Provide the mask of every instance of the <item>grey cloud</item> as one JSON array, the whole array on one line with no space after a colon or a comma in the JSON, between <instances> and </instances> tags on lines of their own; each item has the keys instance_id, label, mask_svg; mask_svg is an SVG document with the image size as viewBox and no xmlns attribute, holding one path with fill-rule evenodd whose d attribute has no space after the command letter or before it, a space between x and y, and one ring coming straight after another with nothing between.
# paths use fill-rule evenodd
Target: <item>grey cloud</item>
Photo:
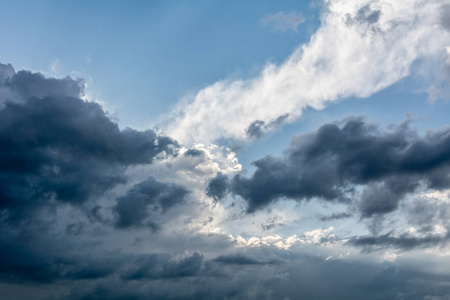
<instances>
[{"instance_id":1,"label":"grey cloud","mask_svg":"<svg viewBox=\"0 0 450 300\"><path fill-rule=\"evenodd\" d=\"M187 189L181 186L174 184L162 183L158 181L153 177L149 177L144 181L136 185L129 190L126 195L117 199L117 202L113 210L116 215L115 225L119 228L139 227L144 226L144 221L147 221L146 225L154 229L158 229L158 224L150 218L156 214L164 213L169 208L182 202L188 193Z\"/></svg>"},{"instance_id":2,"label":"grey cloud","mask_svg":"<svg viewBox=\"0 0 450 300\"><path fill-rule=\"evenodd\" d=\"M278 265L282 263L282 260L278 259L273 259L268 261L264 261L256 259L240 254L232 254L228 255L222 255L217 257L212 261L218 263L219 263L223 265L235 266L256 265Z\"/></svg>"},{"instance_id":3,"label":"grey cloud","mask_svg":"<svg viewBox=\"0 0 450 300\"><path fill-rule=\"evenodd\" d=\"M229 180L227 176L221 173L218 173L216 177L212 178L208 183L207 189L206 190L206 194L210 197L211 197L216 201L218 201L222 199L227 195L228 191Z\"/></svg>"},{"instance_id":4,"label":"grey cloud","mask_svg":"<svg viewBox=\"0 0 450 300\"><path fill-rule=\"evenodd\" d=\"M329 221L338 220L347 219L353 217L353 215L348 213L333 213L333 214L326 216L321 216L318 218L322 221Z\"/></svg>"},{"instance_id":5,"label":"grey cloud","mask_svg":"<svg viewBox=\"0 0 450 300\"><path fill-rule=\"evenodd\" d=\"M218 257L214 259L214 261L222 264L231 265L255 265L262 264L262 263L252 258L247 257L242 255L224 255Z\"/></svg>"},{"instance_id":6,"label":"grey cloud","mask_svg":"<svg viewBox=\"0 0 450 300\"><path fill-rule=\"evenodd\" d=\"M118 251L101 250L101 248L89 249L88 244L78 245L74 248L62 239L45 236L38 232L27 231L33 235L27 237L4 232L0 241L0 248L2 252L2 259L0 259L0 282L46 284L63 280L70 281L102 279L112 276L119 276L124 282L132 280L159 279L184 277L197 275L202 267L203 263L203 256L196 252L189 256L179 259L172 255L162 253L140 254L129 254Z\"/></svg>"},{"instance_id":7,"label":"grey cloud","mask_svg":"<svg viewBox=\"0 0 450 300\"><path fill-rule=\"evenodd\" d=\"M2 82L7 79L11 77L15 74L15 70L11 64L4 64L0 63L0 81L2 81Z\"/></svg>"},{"instance_id":8,"label":"grey cloud","mask_svg":"<svg viewBox=\"0 0 450 300\"><path fill-rule=\"evenodd\" d=\"M418 186L419 178L411 178L411 176L396 177L390 178L381 183L379 182L372 182L364 187L361 197L360 210L362 213L363 217L369 217L375 214L381 214L388 213L396 209L397 209L399 202L406 194L414 191Z\"/></svg>"},{"instance_id":9,"label":"grey cloud","mask_svg":"<svg viewBox=\"0 0 450 300\"><path fill-rule=\"evenodd\" d=\"M442 202L434 198L432 201L425 201L421 198L415 198L405 207L403 212L407 217L409 224L417 229L422 232L426 232L430 230L429 229L434 227L434 225L439 224L446 228L450 228L450 203Z\"/></svg>"},{"instance_id":10,"label":"grey cloud","mask_svg":"<svg viewBox=\"0 0 450 300\"><path fill-rule=\"evenodd\" d=\"M18 219L51 201L79 204L85 202L93 197L97 197L119 184L126 182L125 169L129 166L141 164L150 164L159 155L176 153L177 143L168 137L158 136L153 130L139 131L131 129L120 130L117 124L113 122L98 104L82 100L83 82L67 77L63 79L45 78L42 74L20 71L0 82L1 88L10 90L13 95L20 95L20 101L5 99L4 107L0 109L0 146L2 153L0 160L0 210L9 215L10 220Z\"/></svg>"},{"instance_id":11,"label":"grey cloud","mask_svg":"<svg viewBox=\"0 0 450 300\"><path fill-rule=\"evenodd\" d=\"M448 30L450 30L450 4L443 4L441 8L441 25Z\"/></svg>"},{"instance_id":12,"label":"grey cloud","mask_svg":"<svg viewBox=\"0 0 450 300\"><path fill-rule=\"evenodd\" d=\"M251 138L260 138L264 133L265 122L261 120L257 120L253 122L252 122L246 131L248 137L249 136Z\"/></svg>"},{"instance_id":13,"label":"grey cloud","mask_svg":"<svg viewBox=\"0 0 450 300\"><path fill-rule=\"evenodd\" d=\"M265 230L270 230L274 228L279 227L284 225L283 222L282 218L278 216L274 216L269 218L268 218L264 224L261 224L262 229Z\"/></svg>"},{"instance_id":14,"label":"grey cloud","mask_svg":"<svg viewBox=\"0 0 450 300\"><path fill-rule=\"evenodd\" d=\"M405 251L409 250L433 247L444 247L448 244L450 237L450 224L449 220L450 214L450 205L445 201L441 201L437 199L425 199L422 197L413 197L406 202L400 209L398 213L407 224L399 227L395 226L396 230L392 230L392 226L387 219L389 225L382 226L380 220L374 220L376 226L391 230L390 232L381 234L375 230L372 235L353 237L349 240L348 244L362 248L365 252L376 251L386 249L397 249ZM413 229L413 233L409 232L402 232L402 227Z\"/></svg>"},{"instance_id":15,"label":"grey cloud","mask_svg":"<svg viewBox=\"0 0 450 300\"><path fill-rule=\"evenodd\" d=\"M448 294L449 288L446 283L450 279L448 275L438 275L425 272L419 269L387 263L383 264L369 264L356 261L332 260L324 262L323 258L308 256L291 255L288 264L266 266L257 264L234 265L220 264L220 268L216 268L214 277L209 269L214 267L205 263L202 275L195 278L183 277L176 280L164 280L131 281L125 282L116 278L84 284L80 284L72 289L66 299L208 299L396 299L400 295L405 299L424 299L428 296L442 297ZM235 271L239 266L239 272Z\"/></svg>"},{"instance_id":16,"label":"grey cloud","mask_svg":"<svg viewBox=\"0 0 450 300\"><path fill-rule=\"evenodd\" d=\"M380 17L381 13L382 12L378 9L374 9L371 7L371 4L363 5L357 12L356 16L352 16L349 14L346 15L346 23L349 27L350 26L357 24L359 25L364 24L364 25L369 26L369 28L373 29L373 27L369 25L371 25L377 23Z\"/></svg>"},{"instance_id":17,"label":"grey cloud","mask_svg":"<svg viewBox=\"0 0 450 300\"><path fill-rule=\"evenodd\" d=\"M266 122L261 120L256 120L250 124L246 131L247 136L252 139L258 139L260 138L269 131L277 128L287 119L288 115L289 114L286 114L272 120L268 123L266 125Z\"/></svg>"},{"instance_id":18,"label":"grey cloud","mask_svg":"<svg viewBox=\"0 0 450 300\"><path fill-rule=\"evenodd\" d=\"M0 259L0 278L2 283L19 284L23 292L15 292L16 299L49 299L46 292L50 289L54 291L54 299L182 299L245 299L249 298L262 299L304 298L337 299L392 299L401 294L408 299L422 299L428 295L442 296L449 293L448 285L439 284L450 279L447 275L427 273L419 265L415 268L387 263L381 264L372 264L349 260L332 260L324 261L324 257L283 251L272 248L245 248L245 255L230 248L227 254L220 255L221 249L211 252L213 258L216 251L219 255L211 260L205 260L203 254L196 252L187 255L160 253L130 254L124 253L119 250L105 250L87 243L71 248L71 241L62 235L59 239L31 226L29 230L34 230L33 234L21 234L2 228L0 240L1 249L8 259ZM31 285L36 290L26 291ZM180 249L190 249L185 244ZM5 293L12 288L7 286Z\"/></svg>"},{"instance_id":19,"label":"grey cloud","mask_svg":"<svg viewBox=\"0 0 450 300\"><path fill-rule=\"evenodd\" d=\"M192 255L181 260L177 261L168 255L152 254L139 256L128 266L121 270L121 279L126 280L161 279L162 278L177 278L198 275L203 263L203 256L195 251Z\"/></svg>"},{"instance_id":20,"label":"grey cloud","mask_svg":"<svg viewBox=\"0 0 450 300\"><path fill-rule=\"evenodd\" d=\"M201 150L195 149L190 149L186 151L184 155L186 156L195 157L203 156L204 154L205 153Z\"/></svg>"},{"instance_id":21,"label":"grey cloud","mask_svg":"<svg viewBox=\"0 0 450 300\"><path fill-rule=\"evenodd\" d=\"M42 73L34 73L27 71L20 71L16 73L14 69L11 65L0 64L0 104L9 101L22 103L31 97L39 98L52 97L80 97L84 95L84 83L82 79L77 79L75 80L69 77L66 77L62 79L50 78L46 78Z\"/></svg>"},{"instance_id":22,"label":"grey cloud","mask_svg":"<svg viewBox=\"0 0 450 300\"><path fill-rule=\"evenodd\" d=\"M356 19L360 22L368 22L366 23L372 24L378 22L380 15L380 10L372 10L369 3L369 5L364 6L359 9L357 15Z\"/></svg>"},{"instance_id":23,"label":"grey cloud","mask_svg":"<svg viewBox=\"0 0 450 300\"><path fill-rule=\"evenodd\" d=\"M450 128L444 128L421 136L406 122L385 132L376 125L367 124L361 118L350 118L340 123L323 124L316 132L295 137L282 157L267 156L252 163L257 169L249 179L239 174L235 176L224 190L229 189L233 194L241 196L248 204L247 211L250 213L267 206L280 198L294 199L299 201L315 198L331 201L349 202L357 194L355 188L360 186L364 187L359 206L362 216L381 215L395 210L402 198L409 193L414 192L420 183L431 189L442 189L450 187ZM223 178L217 178L210 181L224 183L228 182Z\"/></svg>"},{"instance_id":24,"label":"grey cloud","mask_svg":"<svg viewBox=\"0 0 450 300\"><path fill-rule=\"evenodd\" d=\"M450 233L443 235L431 234L431 233L421 237L416 237L409 234L402 234L398 236L393 235L392 233L393 232L378 236L362 236L353 238L347 243L354 246L361 247L366 251L371 251L383 249L388 248L393 248L405 250L409 250L413 249L445 245L448 241L450 237Z\"/></svg>"}]
</instances>

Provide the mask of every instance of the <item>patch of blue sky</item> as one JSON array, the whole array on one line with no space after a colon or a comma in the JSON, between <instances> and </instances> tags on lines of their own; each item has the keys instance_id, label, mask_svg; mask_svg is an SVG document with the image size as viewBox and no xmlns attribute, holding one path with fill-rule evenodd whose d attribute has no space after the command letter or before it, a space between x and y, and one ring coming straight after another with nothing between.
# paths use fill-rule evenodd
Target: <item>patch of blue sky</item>
<instances>
[{"instance_id":1,"label":"patch of blue sky","mask_svg":"<svg viewBox=\"0 0 450 300\"><path fill-rule=\"evenodd\" d=\"M260 1L256 2L226 1L144 1L129 3L121 1L94 2L88 1L8 1L3 1L0 6L3 15L0 19L0 34L3 45L0 49L0 61L13 64L17 69L30 69L38 71L49 71L52 62L59 61L59 75L75 74L92 80L92 86L97 96L115 110L121 125L141 128L147 126L162 113L166 113L181 98L219 80L230 78L247 78L257 74L267 62L281 63L299 44L305 43L319 25L318 10L307 1ZM279 32L261 22L263 17L278 12L300 12L307 17L304 23L298 25L298 31Z\"/></svg>"}]
</instances>

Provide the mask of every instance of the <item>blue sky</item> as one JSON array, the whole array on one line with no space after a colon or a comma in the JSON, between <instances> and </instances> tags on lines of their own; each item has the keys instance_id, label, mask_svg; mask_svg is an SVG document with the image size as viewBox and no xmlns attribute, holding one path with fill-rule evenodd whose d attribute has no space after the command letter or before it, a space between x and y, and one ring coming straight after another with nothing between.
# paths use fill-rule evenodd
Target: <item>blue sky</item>
<instances>
[{"instance_id":1,"label":"blue sky","mask_svg":"<svg viewBox=\"0 0 450 300\"><path fill-rule=\"evenodd\" d=\"M450 135L448 117L450 113L450 4L447 0L209 1L0 1L0 229L0 287L2 299L302 299L448 299L450 255Z\"/></svg>"},{"instance_id":2,"label":"blue sky","mask_svg":"<svg viewBox=\"0 0 450 300\"><path fill-rule=\"evenodd\" d=\"M116 108L123 126L141 126L162 113L166 112L182 97L218 80L231 76L247 77L260 70L267 61L279 62L285 59L299 43L305 42L318 25L318 10L310 8L309 2L284 1L243 4L239 1L216 2L198 1L191 3L180 1L139 1L132 5L120 1L102 2L67 1L63 3L58 1L28 1L12 2L5 1L0 4L6 17L1 19L2 39L11 47L2 47L1 54L4 61L14 61L16 67L49 72L52 62L59 61L57 75L78 74L93 80L93 89L100 98ZM262 26L260 21L264 16L281 10L308 12L308 22L299 26L298 32L274 33L270 26Z\"/></svg>"}]
</instances>

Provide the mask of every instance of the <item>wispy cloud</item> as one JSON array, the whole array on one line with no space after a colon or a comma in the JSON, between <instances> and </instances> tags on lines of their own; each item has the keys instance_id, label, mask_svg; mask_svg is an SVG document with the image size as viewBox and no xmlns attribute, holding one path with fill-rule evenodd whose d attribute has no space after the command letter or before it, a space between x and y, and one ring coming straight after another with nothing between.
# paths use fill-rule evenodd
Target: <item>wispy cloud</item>
<instances>
[{"instance_id":1,"label":"wispy cloud","mask_svg":"<svg viewBox=\"0 0 450 300\"><path fill-rule=\"evenodd\" d=\"M394 0L387 3L380 1L329 1L322 18L322 25L312 37L309 43L301 46L281 65L268 64L257 77L247 80L222 80L201 90L187 103L182 103L174 110L165 130L172 136L184 143L199 142L212 142L220 138L247 139L255 124L274 124L280 116L287 116L282 122L289 122L297 119L307 107L322 109L330 102L353 96L366 97L389 86L410 74L413 63L422 57L435 60L442 59L442 55L450 42L450 33L440 24L441 4L431 1L419 1L407 2Z\"/></svg>"},{"instance_id":2,"label":"wispy cloud","mask_svg":"<svg viewBox=\"0 0 450 300\"><path fill-rule=\"evenodd\" d=\"M270 14L266 16L261 19L261 23L266 26L270 26L276 31L281 32L285 32L291 30L297 32L298 25L304 22L305 20L300 12L290 11L292 12L285 12L281 11L276 13Z\"/></svg>"},{"instance_id":3,"label":"wispy cloud","mask_svg":"<svg viewBox=\"0 0 450 300\"><path fill-rule=\"evenodd\" d=\"M60 59L56 59L52 61L50 65L49 69L52 73L56 74L60 72L62 67L62 64Z\"/></svg>"}]
</instances>

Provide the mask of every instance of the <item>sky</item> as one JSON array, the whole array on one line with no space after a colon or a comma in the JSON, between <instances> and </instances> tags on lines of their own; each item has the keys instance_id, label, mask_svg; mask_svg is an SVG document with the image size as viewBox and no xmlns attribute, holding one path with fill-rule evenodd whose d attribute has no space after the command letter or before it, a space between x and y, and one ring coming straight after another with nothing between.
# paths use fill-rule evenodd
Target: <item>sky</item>
<instances>
[{"instance_id":1,"label":"sky","mask_svg":"<svg viewBox=\"0 0 450 300\"><path fill-rule=\"evenodd\" d=\"M0 225L0 300L47 299L402 299L450 300L450 124L450 4L449 0L177 1L0 1Z\"/></svg>"}]
</instances>

